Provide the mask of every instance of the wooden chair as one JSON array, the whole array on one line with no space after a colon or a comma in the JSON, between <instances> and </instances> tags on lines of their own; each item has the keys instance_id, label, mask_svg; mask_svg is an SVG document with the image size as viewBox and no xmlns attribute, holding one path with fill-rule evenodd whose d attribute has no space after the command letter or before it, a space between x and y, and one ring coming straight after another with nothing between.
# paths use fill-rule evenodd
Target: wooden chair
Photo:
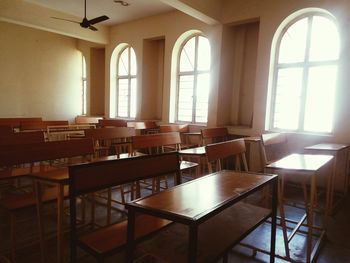
<instances>
[{"instance_id":1,"label":"wooden chair","mask_svg":"<svg viewBox=\"0 0 350 263\"><path fill-rule=\"evenodd\" d=\"M8 145L0 145L0 167L6 167L6 169L0 172L0 180L7 180L22 177L35 172L42 172L59 168L48 165L48 161L58 159L82 156L89 159L94 151L92 139L82 139L80 140L64 141L29 143L24 146L20 144ZM11 231L11 248L12 258L15 259L16 243L16 226L17 216L20 211L36 206L36 197L34 192L27 192L0 198L0 208L8 213L10 217ZM48 187L50 188L45 188L41 194L43 202L47 203L56 199L57 193L57 187ZM30 167L20 168L19 172L16 166L29 163ZM41 165L31 165L34 163L38 163ZM66 197L68 193L66 188L65 195ZM68 172L61 169L57 171Z\"/></svg>"},{"instance_id":2,"label":"wooden chair","mask_svg":"<svg viewBox=\"0 0 350 263\"><path fill-rule=\"evenodd\" d=\"M276 161L290 154L290 152L288 148L288 144L287 135L284 133L270 133L268 134L263 134L262 133L260 143L261 141L261 165L263 169L266 165L267 165Z\"/></svg>"},{"instance_id":3,"label":"wooden chair","mask_svg":"<svg viewBox=\"0 0 350 263\"><path fill-rule=\"evenodd\" d=\"M134 128L122 127L116 127L112 128L85 129L85 137L94 139L95 151L95 156L104 156L109 155L113 147L117 156L126 151L129 154L131 154L131 137L135 135L135 131Z\"/></svg>"},{"instance_id":4,"label":"wooden chair","mask_svg":"<svg viewBox=\"0 0 350 263\"><path fill-rule=\"evenodd\" d=\"M127 122L127 127L132 127L136 129L134 130L140 130L141 135L146 134L151 134L158 133L159 131L159 127L156 122L157 121L136 121L132 122Z\"/></svg>"},{"instance_id":5,"label":"wooden chair","mask_svg":"<svg viewBox=\"0 0 350 263\"><path fill-rule=\"evenodd\" d=\"M175 174L175 184L179 184L181 180L179 166L179 158L177 153L173 152L159 155L135 157L110 161L103 161L73 166L69 167L70 208L71 236L71 251L70 262L77 262L77 247L81 248L92 255L97 258L98 262L103 262L105 258L120 251L125 248L126 244L127 220L101 228L78 237L76 223L77 206L76 198L81 195L102 190L106 188L129 183L139 180L148 179L168 174ZM141 240L155 233L172 222L150 216L141 216L136 219L136 240Z\"/></svg>"},{"instance_id":6,"label":"wooden chair","mask_svg":"<svg viewBox=\"0 0 350 263\"><path fill-rule=\"evenodd\" d=\"M229 140L230 138L230 136L226 127L215 127L213 128L206 128L201 130L202 144L204 146L210 143L215 143Z\"/></svg>"},{"instance_id":7,"label":"wooden chair","mask_svg":"<svg viewBox=\"0 0 350 263\"><path fill-rule=\"evenodd\" d=\"M164 153L168 149L170 149L166 147L172 146L170 148L171 151L177 151L181 150L181 140L179 132L171 132L169 133L160 133L144 135L134 136L132 138L132 146L133 154L139 151L146 154L153 154ZM187 161L181 160L180 165L180 169L182 172L186 171L190 171L194 169L197 175L198 173L198 163ZM159 181L154 181L152 185L152 191L156 192L160 190L160 185ZM167 188L167 180L164 180L165 188Z\"/></svg>"},{"instance_id":8,"label":"wooden chair","mask_svg":"<svg viewBox=\"0 0 350 263\"><path fill-rule=\"evenodd\" d=\"M212 144L205 146L207 160L209 173L213 173L213 163L216 168L216 171L222 170L223 164L223 160L226 160L231 157L234 162L233 162L235 170L239 170L248 171L248 167L245 154L246 150L244 139L238 139L234 140L223 142Z\"/></svg>"},{"instance_id":9,"label":"wooden chair","mask_svg":"<svg viewBox=\"0 0 350 263\"><path fill-rule=\"evenodd\" d=\"M196 147L198 146L198 144L194 144L186 143L186 141L183 135L183 133L187 133L189 132L189 128L188 124L168 124L166 125L160 125L159 128L159 132L162 133L174 132L178 132L180 133L181 141L181 149L184 149Z\"/></svg>"},{"instance_id":10,"label":"wooden chair","mask_svg":"<svg viewBox=\"0 0 350 263\"><path fill-rule=\"evenodd\" d=\"M102 128L105 127L127 127L127 122L126 120L118 119L99 119L98 122L98 126Z\"/></svg>"}]
</instances>

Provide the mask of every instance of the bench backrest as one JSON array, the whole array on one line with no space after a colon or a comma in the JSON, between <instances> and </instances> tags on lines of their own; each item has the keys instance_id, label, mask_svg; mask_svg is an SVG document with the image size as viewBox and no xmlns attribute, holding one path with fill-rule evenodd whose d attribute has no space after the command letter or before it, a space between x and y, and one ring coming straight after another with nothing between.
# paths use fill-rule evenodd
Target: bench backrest
<instances>
[{"instance_id":1,"label":"bench backrest","mask_svg":"<svg viewBox=\"0 0 350 263\"><path fill-rule=\"evenodd\" d=\"M177 132L171 132L167 133L161 133L145 135L133 136L132 139L132 147L133 151L137 151L146 149L157 148L165 146L176 146L177 150L181 150L179 149L181 142L180 134Z\"/></svg>"},{"instance_id":2,"label":"bench backrest","mask_svg":"<svg viewBox=\"0 0 350 263\"><path fill-rule=\"evenodd\" d=\"M20 145L36 143L44 142L45 141L44 136L44 132L42 131L33 131L31 132L25 132L13 133L9 135L0 136L0 145Z\"/></svg>"},{"instance_id":3,"label":"bench backrest","mask_svg":"<svg viewBox=\"0 0 350 263\"><path fill-rule=\"evenodd\" d=\"M75 117L75 124L98 124L98 122L101 118L102 119L104 118L100 116L80 116L80 115Z\"/></svg>"},{"instance_id":4,"label":"bench backrest","mask_svg":"<svg viewBox=\"0 0 350 263\"><path fill-rule=\"evenodd\" d=\"M215 127L213 128L206 128L201 130L202 141L203 145L205 145L209 143L215 143L224 141L229 139L229 135L228 130L226 127Z\"/></svg>"},{"instance_id":5,"label":"bench backrest","mask_svg":"<svg viewBox=\"0 0 350 263\"><path fill-rule=\"evenodd\" d=\"M84 193L94 192L106 188L136 181L155 177L168 174L176 174L176 184L180 184L179 160L178 153L174 152L155 155L147 155L127 158L92 162L76 165L69 166L69 182L70 196L75 197Z\"/></svg>"},{"instance_id":6,"label":"bench backrest","mask_svg":"<svg viewBox=\"0 0 350 263\"><path fill-rule=\"evenodd\" d=\"M0 125L11 126L13 128L19 128L22 121L40 121L43 119L40 117L17 117L19 118L13 117L15 118L0 118Z\"/></svg>"},{"instance_id":7,"label":"bench backrest","mask_svg":"<svg viewBox=\"0 0 350 263\"><path fill-rule=\"evenodd\" d=\"M135 135L135 129L126 127L115 127L113 128L107 128L87 129L85 131L85 136L89 138L93 138L95 140L103 140L103 139L107 140L116 139L126 138L130 138Z\"/></svg>"},{"instance_id":8,"label":"bench backrest","mask_svg":"<svg viewBox=\"0 0 350 263\"><path fill-rule=\"evenodd\" d=\"M127 122L126 120L118 119L99 119L98 122L98 126L101 127L127 127Z\"/></svg>"},{"instance_id":9,"label":"bench backrest","mask_svg":"<svg viewBox=\"0 0 350 263\"><path fill-rule=\"evenodd\" d=\"M0 145L0 166L4 166L7 167L20 164L31 163L52 160L63 158L68 158L72 157L92 155L94 152L93 141L87 138L85 139L81 139L65 141L53 141L47 142L31 143L24 145L16 144L18 145Z\"/></svg>"},{"instance_id":10,"label":"bench backrest","mask_svg":"<svg viewBox=\"0 0 350 263\"><path fill-rule=\"evenodd\" d=\"M244 139L238 139L212 144L210 144L205 147L208 164L209 172L212 173L212 164L215 163L217 171L222 169L222 160L231 156L235 165L235 170L241 170L248 171L248 167L245 154L246 150Z\"/></svg>"}]
</instances>

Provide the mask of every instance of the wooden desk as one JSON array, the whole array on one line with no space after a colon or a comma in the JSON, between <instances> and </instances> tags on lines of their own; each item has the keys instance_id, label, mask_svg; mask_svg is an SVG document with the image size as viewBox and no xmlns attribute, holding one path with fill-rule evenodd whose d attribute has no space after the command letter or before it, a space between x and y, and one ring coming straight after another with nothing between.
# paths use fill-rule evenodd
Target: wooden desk
<instances>
[{"instance_id":1,"label":"wooden desk","mask_svg":"<svg viewBox=\"0 0 350 263\"><path fill-rule=\"evenodd\" d=\"M188 182L151 196L139 199L126 204L128 211L128 231L127 262L132 262L134 249L135 213L142 213L148 214L173 221L187 226L189 231L189 239L186 235L181 235L181 243L185 244L185 251L175 251L171 248L166 250L173 253L162 252L159 247L150 246L145 248L140 244L142 250L146 251L153 248L155 253L167 262L214 262L229 251L235 245L269 217L272 217L270 262L274 262L276 222L276 201L277 175L266 175L251 173L244 173L224 170ZM267 209L251 205L245 202L238 202L266 185L272 185L273 198L271 198L272 209ZM171 246L173 242L162 242L162 249Z\"/></svg>"},{"instance_id":2,"label":"wooden desk","mask_svg":"<svg viewBox=\"0 0 350 263\"><path fill-rule=\"evenodd\" d=\"M334 156L334 169L335 167L334 176L334 182L332 185L331 207L333 203L333 190L338 193L344 196L347 194L348 186L348 172L347 168L348 160L348 154L350 145L346 144L322 143L323 144L318 144L306 147L304 149L306 153L315 154L326 154Z\"/></svg>"},{"instance_id":3,"label":"wooden desk","mask_svg":"<svg viewBox=\"0 0 350 263\"><path fill-rule=\"evenodd\" d=\"M201 176L205 173L206 163L206 154L205 147L203 146L199 146L201 147L190 148L178 151L181 157L186 157L192 159L192 158L196 160L193 161L199 164L199 175L197 176Z\"/></svg>"},{"instance_id":4,"label":"wooden desk","mask_svg":"<svg viewBox=\"0 0 350 263\"><path fill-rule=\"evenodd\" d=\"M307 263L312 262L319 248L325 233L325 226L321 227L315 226L314 221L314 211L317 182L321 178L318 178L327 167L327 165L332 164L333 156L327 155L294 154L291 154L265 167L265 171L269 173L277 173L279 176L279 193L278 197L279 201L279 206L281 218L281 223L287 260L291 260L289 248L289 243L306 219L307 221L307 239L306 258L305 260ZM290 180L294 182L301 182L309 186L309 196L306 205L306 212L299 222L294 222L296 225L295 229L292 231L289 237L287 236L286 221L283 204L284 180ZM332 176L332 175L327 177L326 194L325 217L327 218L330 199L330 195ZM312 247L313 229L316 228L321 230L321 234L313 249Z\"/></svg>"}]
</instances>

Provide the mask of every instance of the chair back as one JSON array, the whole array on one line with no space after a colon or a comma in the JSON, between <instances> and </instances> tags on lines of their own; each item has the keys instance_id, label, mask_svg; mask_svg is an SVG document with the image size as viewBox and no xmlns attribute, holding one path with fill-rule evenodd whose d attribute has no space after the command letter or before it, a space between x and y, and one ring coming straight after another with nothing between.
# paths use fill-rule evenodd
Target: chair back
<instances>
[{"instance_id":1,"label":"chair back","mask_svg":"<svg viewBox=\"0 0 350 263\"><path fill-rule=\"evenodd\" d=\"M142 150L146 150L149 154L153 153L152 150L155 149L156 153L163 152L164 152L164 147L167 146L175 146L175 150L180 150L181 148L180 143L181 145L181 141L180 134L177 132L170 132L168 133L161 133L144 135L134 136L132 138L132 146L133 152Z\"/></svg>"},{"instance_id":2,"label":"chair back","mask_svg":"<svg viewBox=\"0 0 350 263\"><path fill-rule=\"evenodd\" d=\"M189 128L188 124L169 124L165 125L160 125L159 127L160 133L173 132L178 132L180 133L189 132Z\"/></svg>"},{"instance_id":3,"label":"chair back","mask_svg":"<svg viewBox=\"0 0 350 263\"><path fill-rule=\"evenodd\" d=\"M75 117L75 124L98 124L98 121L104 117L100 116L85 116L79 115Z\"/></svg>"},{"instance_id":4,"label":"chair back","mask_svg":"<svg viewBox=\"0 0 350 263\"><path fill-rule=\"evenodd\" d=\"M13 133L9 135L0 135L0 146L3 145L20 145L36 143L44 142L45 140L43 131L33 131L29 132L23 132Z\"/></svg>"},{"instance_id":5,"label":"chair back","mask_svg":"<svg viewBox=\"0 0 350 263\"><path fill-rule=\"evenodd\" d=\"M205 145L209 144L210 143L215 143L225 141L229 139L229 135L228 130L226 127L215 127L213 128L206 128L201 130L202 144Z\"/></svg>"},{"instance_id":6,"label":"chair back","mask_svg":"<svg viewBox=\"0 0 350 263\"><path fill-rule=\"evenodd\" d=\"M46 129L46 126L44 122L40 120L35 120L33 121L29 120L25 120L27 121L22 121L21 120L19 129L22 131L42 131Z\"/></svg>"},{"instance_id":7,"label":"chair back","mask_svg":"<svg viewBox=\"0 0 350 263\"><path fill-rule=\"evenodd\" d=\"M20 127L20 123L24 121L42 121L42 118L40 117L15 117L13 118L0 118L0 125L10 126L10 127L14 128L18 128Z\"/></svg>"},{"instance_id":8,"label":"chair back","mask_svg":"<svg viewBox=\"0 0 350 263\"><path fill-rule=\"evenodd\" d=\"M270 133L268 134L262 134L261 137L261 153L262 161L261 159L262 165L262 167L264 167L268 164L278 160L286 156L290 153L288 148L288 144L287 135L284 133Z\"/></svg>"},{"instance_id":9,"label":"chair back","mask_svg":"<svg viewBox=\"0 0 350 263\"><path fill-rule=\"evenodd\" d=\"M205 146L209 172L213 172L213 165L215 166L217 171L222 169L223 160L227 160L231 157L234 162L235 170L241 170L248 171L248 167L245 154L246 150L244 139L238 139L212 144Z\"/></svg>"}]
</instances>

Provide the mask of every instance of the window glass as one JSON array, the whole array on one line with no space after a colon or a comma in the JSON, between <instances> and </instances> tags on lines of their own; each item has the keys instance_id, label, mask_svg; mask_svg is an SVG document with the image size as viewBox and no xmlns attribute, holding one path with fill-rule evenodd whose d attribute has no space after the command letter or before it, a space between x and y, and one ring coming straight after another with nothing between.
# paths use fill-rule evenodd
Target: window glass
<instances>
[{"instance_id":1,"label":"window glass","mask_svg":"<svg viewBox=\"0 0 350 263\"><path fill-rule=\"evenodd\" d=\"M282 32L280 44L277 48L277 58L275 68L272 87L270 112L268 129L276 130L328 133L332 132L333 126L334 105L336 93L340 43L338 31L333 19L323 14L310 13L288 25Z\"/></svg>"},{"instance_id":2,"label":"window glass","mask_svg":"<svg viewBox=\"0 0 350 263\"><path fill-rule=\"evenodd\" d=\"M178 81L176 117L176 121L182 122L201 123L206 123L208 118L208 100L210 84L210 63L211 59L210 52L210 45L208 39L200 35L196 35L187 40L180 52L179 64Z\"/></svg>"},{"instance_id":3,"label":"window glass","mask_svg":"<svg viewBox=\"0 0 350 263\"><path fill-rule=\"evenodd\" d=\"M124 50L122 50L118 60L117 90L116 94L117 98L116 116L126 118L136 118L136 88L137 82L136 75L137 67L136 56L134 51L131 46L127 46Z\"/></svg>"},{"instance_id":4,"label":"window glass","mask_svg":"<svg viewBox=\"0 0 350 263\"><path fill-rule=\"evenodd\" d=\"M304 61L306 44L307 34L307 21L308 23L307 17L298 21L291 26L285 33L281 41L279 52L279 63L287 63L300 62Z\"/></svg>"}]
</instances>

